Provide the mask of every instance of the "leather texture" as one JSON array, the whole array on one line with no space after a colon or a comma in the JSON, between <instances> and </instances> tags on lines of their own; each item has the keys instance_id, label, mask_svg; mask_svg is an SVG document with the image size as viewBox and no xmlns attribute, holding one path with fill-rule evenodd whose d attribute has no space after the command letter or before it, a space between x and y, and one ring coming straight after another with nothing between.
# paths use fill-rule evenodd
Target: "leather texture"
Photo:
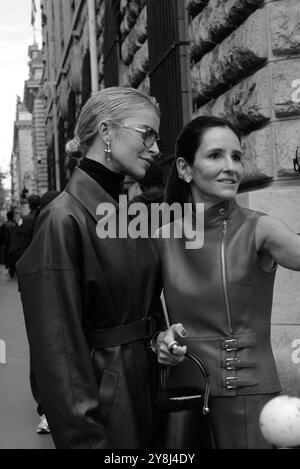
<instances>
[{"instance_id":1,"label":"leather texture","mask_svg":"<svg viewBox=\"0 0 300 469\"><path fill-rule=\"evenodd\" d=\"M272 398L279 394L270 394L246 395L231 397L218 397L213 399L210 405L210 414L204 415L199 411L189 411L175 412L161 415L160 421L158 427L160 430L157 437L157 447L167 449L271 449L274 447L264 439L259 428L259 415L264 405Z\"/></svg>"},{"instance_id":2,"label":"leather texture","mask_svg":"<svg viewBox=\"0 0 300 469\"><path fill-rule=\"evenodd\" d=\"M187 332L187 337L180 342L188 346L188 350L195 353L203 359L210 372L211 392L213 396L234 396L240 394L272 393L279 391L280 387L276 368L270 342L270 330L273 288L276 269L269 273L265 273L260 266L255 243L255 228L261 213L239 207L235 201L224 201L205 212L204 245L199 249L185 249L185 238L158 239L163 265L163 277L166 303L171 323L182 322ZM182 386L199 386L198 375L194 373L191 363L184 362L172 370L170 381ZM227 223L227 234L223 240L224 219ZM224 265L222 265L222 239L224 244ZM226 290L229 306L227 311L224 288ZM225 277L225 286L223 276L223 270Z\"/></svg>"},{"instance_id":3,"label":"leather texture","mask_svg":"<svg viewBox=\"0 0 300 469\"><path fill-rule=\"evenodd\" d=\"M40 213L33 241L17 265L18 277L30 346L35 368L40 397L57 448L81 449L90 448L143 448L148 446L151 438L153 412L152 398L156 388L156 357L149 348L148 341L140 339L125 344L92 350L87 344L84 331L111 328L135 322L149 315L156 319L157 329L163 328L160 301L161 284L158 252L150 239L99 239L96 234L96 226L99 220L96 211L98 204L105 202L116 205L115 201L92 179L80 169L76 169L64 192Z\"/></svg>"}]
</instances>

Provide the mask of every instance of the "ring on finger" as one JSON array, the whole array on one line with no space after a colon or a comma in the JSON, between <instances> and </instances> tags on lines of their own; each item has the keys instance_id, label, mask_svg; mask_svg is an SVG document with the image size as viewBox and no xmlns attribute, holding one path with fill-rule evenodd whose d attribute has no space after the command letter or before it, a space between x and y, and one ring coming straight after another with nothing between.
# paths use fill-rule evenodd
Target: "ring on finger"
<instances>
[{"instance_id":1,"label":"ring on finger","mask_svg":"<svg viewBox=\"0 0 300 469\"><path fill-rule=\"evenodd\" d=\"M173 354L175 349L179 346L179 343L177 341L173 341L169 343L168 347L168 351L172 354Z\"/></svg>"}]
</instances>

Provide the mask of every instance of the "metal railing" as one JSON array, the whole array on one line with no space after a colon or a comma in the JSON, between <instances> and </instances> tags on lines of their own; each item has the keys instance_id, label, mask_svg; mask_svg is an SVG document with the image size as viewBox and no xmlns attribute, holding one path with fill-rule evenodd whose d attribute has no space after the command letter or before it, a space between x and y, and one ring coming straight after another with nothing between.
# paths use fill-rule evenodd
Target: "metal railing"
<instances>
[{"instance_id":1,"label":"metal railing","mask_svg":"<svg viewBox=\"0 0 300 469\"><path fill-rule=\"evenodd\" d=\"M159 101L161 109L162 115L160 131L161 137L164 144L164 151L162 159L162 165L169 165L174 156L174 149L176 138L183 126L183 111L182 74L187 72L181 68L181 57L182 47L188 46L188 41L181 39L179 31L179 17L178 4L177 0L148 0L147 6L148 10L148 30L149 52L150 69L149 73L150 81L150 93Z\"/></svg>"}]
</instances>

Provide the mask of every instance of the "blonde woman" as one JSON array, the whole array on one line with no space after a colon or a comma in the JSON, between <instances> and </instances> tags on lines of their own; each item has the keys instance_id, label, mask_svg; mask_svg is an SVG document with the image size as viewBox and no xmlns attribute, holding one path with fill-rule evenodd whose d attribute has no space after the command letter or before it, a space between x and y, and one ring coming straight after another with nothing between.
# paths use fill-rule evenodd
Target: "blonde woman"
<instances>
[{"instance_id":1,"label":"blonde woman","mask_svg":"<svg viewBox=\"0 0 300 469\"><path fill-rule=\"evenodd\" d=\"M68 145L68 152L82 153L83 159L60 196L41 212L33 241L17 266L18 276L31 351L34 362L39 395L57 448L145 448L150 446L153 414L152 400L155 384L152 379L155 375L155 366L148 343L161 321L159 295L158 255L148 239L113 238L101 239L96 234L99 204L108 204L118 210L117 204L125 174L138 179L143 177L149 164L160 153L157 145L160 120L160 111L154 99L130 88L113 87L102 90L89 99L81 111L75 131L74 139Z\"/></svg>"}]
</instances>

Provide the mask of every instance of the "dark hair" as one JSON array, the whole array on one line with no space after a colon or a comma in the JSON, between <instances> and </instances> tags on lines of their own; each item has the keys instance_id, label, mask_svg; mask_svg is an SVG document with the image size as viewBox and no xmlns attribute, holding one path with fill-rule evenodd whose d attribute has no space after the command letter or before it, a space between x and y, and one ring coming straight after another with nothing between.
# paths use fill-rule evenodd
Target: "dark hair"
<instances>
[{"instance_id":1,"label":"dark hair","mask_svg":"<svg viewBox=\"0 0 300 469\"><path fill-rule=\"evenodd\" d=\"M28 202L30 210L38 209L39 207L40 201L40 197L38 195L34 194L33 194L28 197Z\"/></svg>"},{"instance_id":2,"label":"dark hair","mask_svg":"<svg viewBox=\"0 0 300 469\"><path fill-rule=\"evenodd\" d=\"M143 191L149 188L156 187L161 187L163 184L163 172L159 164L155 162L151 162L150 166L149 166L143 179L139 181L140 186Z\"/></svg>"},{"instance_id":3,"label":"dark hair","mask_svg":"<svg viewBox=\"0 0 300 469\"><path fill-rule=\"evenodd\" d=\"M10 211L7 212L7 220L13 221L14 217L14 212L10 210Z\"/></svg>"},{"instance_id":4,"label":"dark hair","mask_svg":"<svg viewBox=\"0 0 300 469\"><path fill-rule=\"evenodd\" d=\"M185 203L189 201L190 191L189 185L183 180L179 178L176 163L177 158L183 157L189 165L193 165L196 153L200 145L207 130L217 127L227 127L233 131L241 143L241 136L238 130L228 121L221 118L210 116L199 116L186 124L176 141L175 150L175 158L170 171L166 187L165 197L165 201L170 204L177 202L181 204Z\"/></svg>"},{"instance_id":5,"label":"dark hair","mask_svg":"<svg viewBox=\"0 0 300 469\"><path fill-rule=\"evenodd\" d=\"M40 209L42 210L44 208L53 200L59 195L60 195L60 192L55 190L50 190L52 191L48 191L41 196L40 203Z\"/></svg>"}]
</instances>

